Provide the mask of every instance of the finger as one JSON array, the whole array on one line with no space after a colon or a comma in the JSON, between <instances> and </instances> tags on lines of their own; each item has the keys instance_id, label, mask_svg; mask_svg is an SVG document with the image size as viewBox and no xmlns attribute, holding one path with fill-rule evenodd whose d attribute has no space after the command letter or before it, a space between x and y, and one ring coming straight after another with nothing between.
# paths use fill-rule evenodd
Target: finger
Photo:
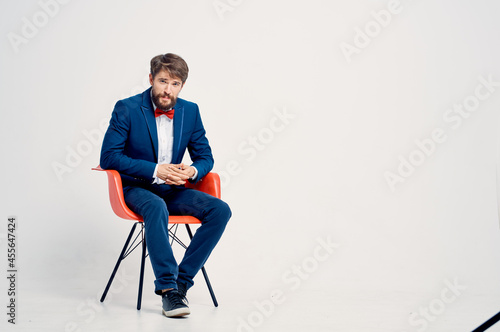
<instances>
[{"instance_id":1,"label":"finger","mask_svg":"<svg viewBox=\"0 0 500 332\"><path fill-rule=\"evenodd\" d=\"M187 178L185 175L181 174L175 174L175 175L171 173L169 177L173 183L180 185L185 183L185 181Z\"/></svg>"},{"instance_id":2,"label":"finger","mask_svg":"<svg viewBox=\"0 0 500 332\"><path fill-rule=\"evenodd\" d=\"M186 182L181 179L175 180L171 179L173 180L169 180L169 184L174 185L184 185L185 183Z\"/></svg>"},{"instance_id":3,"label":"finger","mask_svg":"<svg viewBox=\"0 0 500 332\"><path fill-rule=\"evenodd\" d=\"M173 176L183 179L181 180L185 180L189 178L187 171L178 169L173 169L171 173L171 176Z\"/></svg>"},{"instance_id":4,"label":"finger","mask_svg":"<svg viewBox=\"0 0 500 332\"><path fill-rule=\"evenodd\" d=\"M170 171L174 173L178 173L182 174L183 170L180 168L176 166L174 167L170 167Z\"/></svg>"}]
</instances>

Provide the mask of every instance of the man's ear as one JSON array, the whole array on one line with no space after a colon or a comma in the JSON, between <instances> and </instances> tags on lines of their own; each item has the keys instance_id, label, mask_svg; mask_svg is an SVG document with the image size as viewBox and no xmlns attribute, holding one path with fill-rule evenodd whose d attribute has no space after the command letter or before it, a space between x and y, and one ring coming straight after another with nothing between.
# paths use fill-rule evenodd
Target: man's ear
<instances>
[{"instance_id":1,"label":"man's ear","mask_svg":"<svg viewBox=\"0 0 500 332\"><path fill-rule=\"evenodd\" d=\"M149 80L152 87L153 84L153 77L151 73L149 75Z\"/></svg>"}]
</instances>

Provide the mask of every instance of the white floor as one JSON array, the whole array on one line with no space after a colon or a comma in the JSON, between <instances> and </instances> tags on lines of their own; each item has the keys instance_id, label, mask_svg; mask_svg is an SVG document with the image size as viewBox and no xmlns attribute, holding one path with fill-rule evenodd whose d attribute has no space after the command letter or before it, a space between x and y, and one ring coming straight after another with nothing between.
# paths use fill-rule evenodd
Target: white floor
<instances>
[{"instance_id":1,"label":"white floor","mask_svg":"<svg viewBox=\"0 0 500 332\"><path fill-rule=\"evenodd\" d=\"M442 307L435 300L433 320L423 323L421 315L419 325L412 326L409 322L409 313L421 310L413 304L424 298L432 299L433 294L420 294L401 292L347 292L315 289L314 281L304 284L297 290L274 288L267 288L261 284L257 290L251 287L229 288L217 281L217 275L212 273L213 284L219 301L219 308L214 307L202 279L198 277L196 285L188 293L192 314L186 318L170 319L161 315L161 301L152 292L151 270L147 274L142 309L136 311L137 278L128 267L120 271L106 301L101 304L98 299L103 289L107 276L99 276L88 281L88 276L51 283L50 281L40 282L39 286L23 290L18 299L17 325L7 324L3 318L1 331L118 331L229 331L240 332L263 331L297 331L324 332L329 331L352 332L405 332L422 331L451 332L470 331L495 314L500 310L500 302L496 296L462 294L459 299ZM500 331L499 323L489 330L489 332ZM72 289L71 285L82 285Z\"/></svg>"},{"instance_id":2,"label":"white floor","mask_svg":"<svg viewBox=\"0 0 500 332\"><path fill-rule=\"evenodd\" d=\"M380 244L375 236L373 242L357 243L360 239L339 233L339 248L322 246L329 238L326 232L320 236L305 234L303 229L297 230L299 237L291 230L286 231L287 238L279 245L271 240L275 233L268 227L269 232L260 234L260 247L251 242L257 237L248 230L230 228L208 261L206 267L220 306L214 307L202 276L198 275L188 297L192 314L186 319L168 319L161 314L161 300L153 291L153 272L147 259L142 309L136 310L139 263L139 252L135 252L122 263L105 303L98 302L131 225L108 222L115 227L114 233L101 231L92 236L81 236L74 224L68 224L72 231L59 227L58 233L73 235L52 237L52 242L21 229L18 290L15 326L7 323L6 309L7 295L3 290L0 300L4 309L0 323L0 331L58 331L62 332L127 331L283 332L470 332L500 311L500 293L498 288L497 225L493 228L494 238L486 242L464 241L462 252L454 250L451 255L444 255L436 248L428 238L425 246L419 244L420 238L408 237L409 246L391 239ZM6 278L1 278L0 289L7 290ZM487 332L500 332L499 322ZM184 252L178 245L173 252L180 255ZM416 248L418 255L413 254L411 248Z\"/></svg>"}]
</instances>

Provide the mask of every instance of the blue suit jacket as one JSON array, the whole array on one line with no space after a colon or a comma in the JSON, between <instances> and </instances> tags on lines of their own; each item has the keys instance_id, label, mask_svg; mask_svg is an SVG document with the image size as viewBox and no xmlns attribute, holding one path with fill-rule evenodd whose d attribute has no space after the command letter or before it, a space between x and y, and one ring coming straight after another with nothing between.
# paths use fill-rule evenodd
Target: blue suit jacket
<instances>
[{"instance_id":1,"label":"blue suit jacket","mask_svg":"<svg viewBox=\"0 0 500 332\"><path fill-rule=\"evenodd\" d=\"M110 123L104 138L101 151L100 166L105 169L114 169L120 172L124 186L131 185L140 185L151 184L153 175L158 159L158 141L156 121L150 95L151 87L141 94L119 101L115 105ZM203 177L212 169L214 161L209 143L206 137L198 106L194 103L178 98L175 107L173 122L173 132L174 138L171 164L180 164L187 148L194 166L199 171L195 182Z\"/></svg>"}]
</instances>

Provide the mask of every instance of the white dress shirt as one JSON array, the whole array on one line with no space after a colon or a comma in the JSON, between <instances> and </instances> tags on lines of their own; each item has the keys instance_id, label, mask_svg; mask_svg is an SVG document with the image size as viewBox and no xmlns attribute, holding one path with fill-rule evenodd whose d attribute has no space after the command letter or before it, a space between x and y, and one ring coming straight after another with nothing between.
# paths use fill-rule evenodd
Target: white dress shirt
<instances>
[{"instance_id":1,"label":"white dress shirt","mask_svg":"<svg viewBox=\"0 0 500 332\"><path fill-rule=\"evenodd\" d=\"M170 164L172 159L173 143L173 119L168 118L165 114L159 116L154 120L156 120L158 140L158 164L165 164ZM165 181L157 177L157 171L158 165L155 168L153 184L164 184ZM154 103L153 105L156 109Z\"/></svg>"},{"instance_id":2,"label":"white dress shirt","mask_svg":"<svg viewBox=\"0 0 500 332\"><path fill-rule=\"evenodd\" d=\"M170 164L172 159L173 145L173 119L168 118L165 114L163 114L155 118L157 127L158 143L158 164ZM156 165L153 176L153 184L164 184L165 181L157 177L157 173L158 165ZM189 179L191 180L196 179L198 172L194 166L195 174ZM152 100L153 107L156 111L156 106Z\"/></svg>"}]
</instances>

